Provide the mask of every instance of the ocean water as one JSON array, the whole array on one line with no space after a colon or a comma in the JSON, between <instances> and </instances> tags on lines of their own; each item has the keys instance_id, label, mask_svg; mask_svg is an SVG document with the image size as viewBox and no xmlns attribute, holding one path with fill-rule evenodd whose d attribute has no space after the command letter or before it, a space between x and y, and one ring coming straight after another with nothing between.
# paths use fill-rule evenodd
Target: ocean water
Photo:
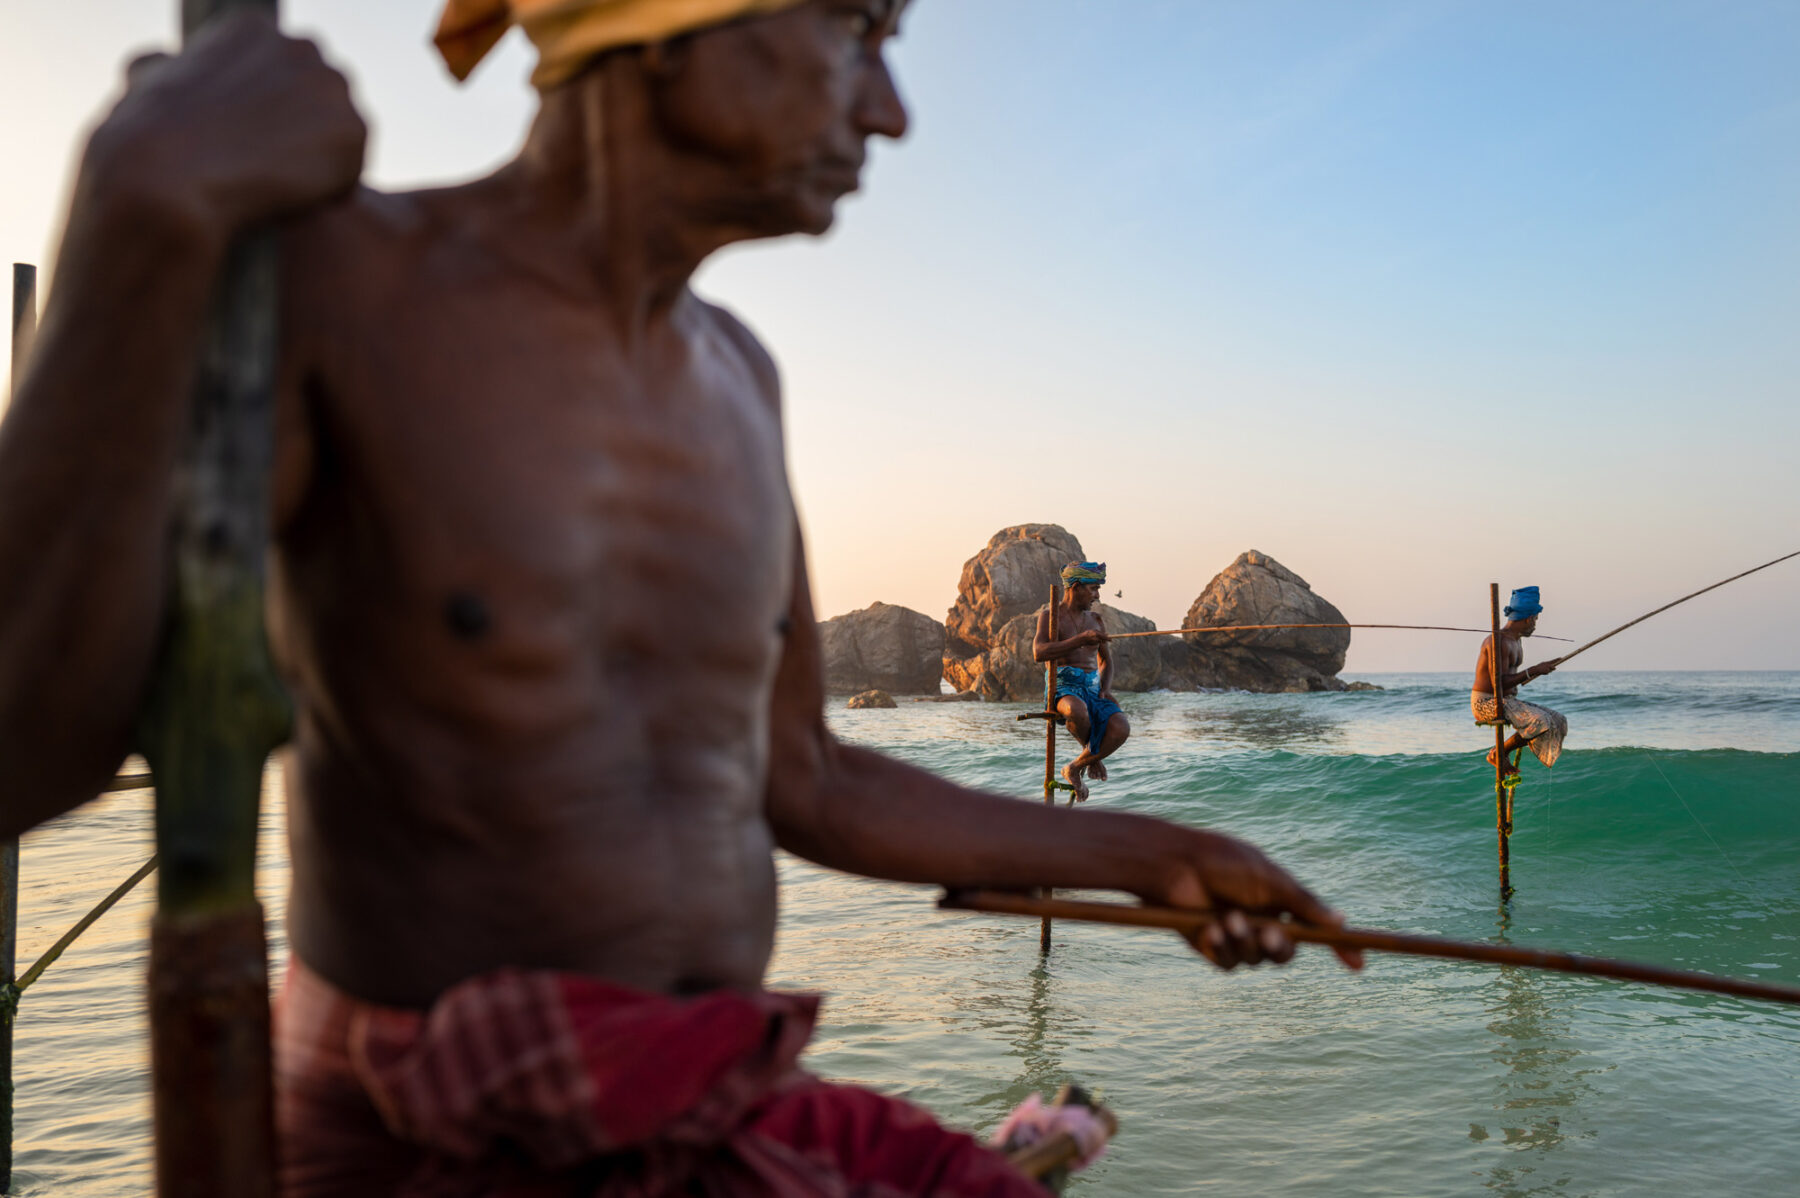
<instances>
[{"instance_id":1,"label":"ocean water","mask_svg":"<svg viewBox=\"0 0 1800 1198\"><path fill-rule=\"evenodd\" d=\"M1800 1008L1505 968L1376 955L1360 976L1307 947L1288 968L1219 973L1167 934L1059 922L1050 956L1039 956L1036 921L935 911L932 889L848 878L784 856L782 924L771 984L826 994L823 1023L808 1060L815 1072L912 1098L955 1125L986 1131L1027 1093L1075 1079L1099 1091L1123 1121L1112 1152L1071 1187L1080 1194L1455 1195L1771 1194L1800 1192ZM1532 685L1530 696L1567 712L1572 733L1553 773L1528 758L1516 800L1511 917L1497 909L1490 733L1469 722L1464 674L1366 675L1384 691L1290 696L1148 694L1122 697L1135 731L1093 803L1227 831L1258 843L1361 925L1540 946L1800 984L1800 673L1585 673L1571 669ZM141 989L149 886L101 920L26 996L17 1021L16 1193L86 1197L149 1191L148 1088ZM1042 725L1012 719L1025 705L903 703L896 711L833 711L836 733L967 783L1035 800L1042 780ZM149 853L147 798L129 793L101 799L25 840L20 946L21 968ZM278 776L271 774L262 883L278 954L284 881Z\"/></svg>"}]
</instances>

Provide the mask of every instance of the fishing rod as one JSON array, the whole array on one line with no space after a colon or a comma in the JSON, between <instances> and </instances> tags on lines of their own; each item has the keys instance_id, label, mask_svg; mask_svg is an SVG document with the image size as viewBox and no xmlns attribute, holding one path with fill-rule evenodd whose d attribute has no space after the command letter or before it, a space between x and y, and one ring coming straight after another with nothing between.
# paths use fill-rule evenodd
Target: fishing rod
<instances>
[{"instance_id":1,"label":"fishing rod","mask_svg":"<svg viewBox=\"0 0 1800 1198\"><path fill-rule=\"evenodd\" d=\"M1337 928L1245 914L1252 927L1278 926L1292 940L1339 948L1387 952L1538 969L1725 994L1800 1005L1800 987L1719 976L1652 965L1546 950L1460 941L1444 938L1357 928ZM1010 892L974 889L946 891L939 901L939 908L1169 929L1191 935L1207 927L1216 917L1209 911L1034 897Z\"/></svg>"},{"instance_id":2,"label":"fishing rod","mask_svg":"<svg viewBox=\"0 0 1800 1198\"><path fill-rule=\"evenodd\" d=\"M1279 623L1265 624L1213 626L1105 634L1107 641L1113 641L1142 637L1235 632L1257 630L1298 629L1388 629L1449 631L1488 634L1489 630L1446 626L1425 626L1371 623ZM1537 636L1541 640L1572 641L1572 638Z\"/></svg>"},{"instance_id":3,"label":"fishing rod","mask_svg":"<svg viewBox=\"0 0 1800 1198\"><path fill-rule=\"evenodd\" d=\"M1578 647L1558 660L1559 666L1576 656L1629 628L1653 616L1705 593L1737 580L1795 557L1800 557L1800 549L1725 579L1675 600L1624 624Z\"/></svg>"}]
</instances>

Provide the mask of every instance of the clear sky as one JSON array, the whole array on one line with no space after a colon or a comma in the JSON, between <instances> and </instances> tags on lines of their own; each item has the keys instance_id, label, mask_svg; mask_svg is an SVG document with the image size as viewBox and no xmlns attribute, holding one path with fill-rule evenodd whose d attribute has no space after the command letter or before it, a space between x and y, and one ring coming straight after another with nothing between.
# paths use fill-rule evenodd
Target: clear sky
<instances>
[{"instance_id":1,"label":"clear sky","mask_svg":"<svg viewBox=\"0 0 1800 1198\"><path fill-rule=\"evenodd\" d=\"M1004 524L1061 522L1111 568L1117 604L1172 628L1212 575L1249 547L1281 559L1356 621L1485 625L1489 580L1544 588L1543 632L1585 639L1677 596L1800 545L1800 5L1787 0L1428 0L916 0L892 57L915 119L906 143L882 147L831 237L735 249L706 267L698 285L761 332L785 372L794 473L822 616L884 600L943 616L964 561ZM174 0L0 1L0 258L44 262L51 254L80 131L103 109L128 54L172 39ZM291 0L287 25L316 35L350 75L376 131L368 175L380 187L468 178L509 157L533 106L518 38L457 90L426 49L436 7L426 0ZM1581 660L1589 668L1800 668L1800 559L1719 591L1619 637ZM1466 668L1474 643L1448 633L1357 633L1349 670Z\"/></svg>"}]
</instances>

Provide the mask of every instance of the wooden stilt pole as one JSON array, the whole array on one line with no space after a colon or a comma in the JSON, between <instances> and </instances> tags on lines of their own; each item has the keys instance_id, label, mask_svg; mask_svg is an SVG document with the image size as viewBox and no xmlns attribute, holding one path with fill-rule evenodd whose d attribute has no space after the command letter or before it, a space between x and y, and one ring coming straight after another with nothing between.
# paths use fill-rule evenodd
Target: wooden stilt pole
<instances>
[{"instance_id":1,"label":"wooden stilt pole","mask_svg":"<svg viewBox=\"0 0 1800 1198\"><path fill-rule=\"evenodd\" d=\"M138 745L155 777L159 902L152 926L149 980L157 1191L164 1198L273 1198L275 1182L269 1003L263 917L253 886L261 776L267 756L287 736L288 702L269 661L261 617L275 390L277 246L272 232L263 229L235 242L222 271L196 377L189 444L178 467L170 556L172 588L160 657L138 723ZM274 14L275 0L183 0L183 31L190 38L207 20L226 9L256 5Z\"/></svg>"},{"instance_id":2,"label":"wooden stilt pole","mask_svg":"<svg viewBox=\"0 0 1800 1198\"><path fill-rule=\"evenodd\" d=\"M0 1193L10 1192L13 1157L14 1085L13 1074L13 1026L20 992L16 982L16 944L19 854L18 839L0 841ZM11 331L11 386L16 392L37 320L36 267L17 263L13 265Z\"/></svg>"},{"instance_id":3,"label":"wooden stilt pole","mask_svg":"<svg viewBox=\"0 0 1800 1198\"><path fill-rule=\"evenodd\" d=\"M1054 806L1056 771L1055 763L1056 745L1056 662L1046 661L1046 712L1051 714L1045 719L1046 733L1045 767L1043 791L1045 804ZM1060 599L1060 587L1053 582L1049 590L1048 635L1053 642L1057 637L1057 612ZM1040 937L1040 951L1047 954L1052 944L1051 918L1045 915L1041 920ZM1054 897L1054 891L1048 891L1046 897Z\"/></svg>"},{"instance_id":4,"label":"wooden stilt pole","mask_svg":"<svg viewBox=\"0 0 1800 1198\"><path fill-rule=\"evenodd\" d=\"M15 838L0 844L0 1194L10 1193L13 1158L14 1086L13 1073L13 1030L20 992L16 983L16 942L19 845Z\"/></svg>"},{"instance_id":5,"label":"wooden stilt pole","mask_svg":"<svg viewBox=\"0 0 1800 1198\"><path fill-rule=\"evenodd\" d=\"M1511 827L1511 790L1506 784L1507 755L1505 751L1506 730L1502 684L1499 584L1490 583L1491 628L1490 659L1493 691L1496 703L1496 781L1495 786L1500 896L1503 905L1510 901L1514 891L1510 883L1510 857L1509 838Z\"/></svg>"}]
</instances>

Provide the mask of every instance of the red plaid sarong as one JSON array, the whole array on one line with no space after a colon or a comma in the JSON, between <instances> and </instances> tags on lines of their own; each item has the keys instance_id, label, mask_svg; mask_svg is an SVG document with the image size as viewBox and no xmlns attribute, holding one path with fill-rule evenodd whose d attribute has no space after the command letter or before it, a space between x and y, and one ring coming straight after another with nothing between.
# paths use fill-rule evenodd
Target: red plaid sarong
<instances>
[{"instance_id":1,"label":"red plaid sarong","mask_svg":"<svg viewBox=\"0 0 1800 1198\"><path fill-rule=\"evenodd\" d=\"M719 992L682 1000L576 975L508 969L463 981L423 1012L368 1004L344 995L294 960L276 1010L277 1102L284 1198L537 1198L652 1198L663 1195L883 1198L926 1194L957 1198L1041 1198L1045 1191L970 1137L942 1129L921 1109L871 1092L822 1082L796 1067L813 1025L819 1000L809 995Z\"/></svg>"}]
</instances>

